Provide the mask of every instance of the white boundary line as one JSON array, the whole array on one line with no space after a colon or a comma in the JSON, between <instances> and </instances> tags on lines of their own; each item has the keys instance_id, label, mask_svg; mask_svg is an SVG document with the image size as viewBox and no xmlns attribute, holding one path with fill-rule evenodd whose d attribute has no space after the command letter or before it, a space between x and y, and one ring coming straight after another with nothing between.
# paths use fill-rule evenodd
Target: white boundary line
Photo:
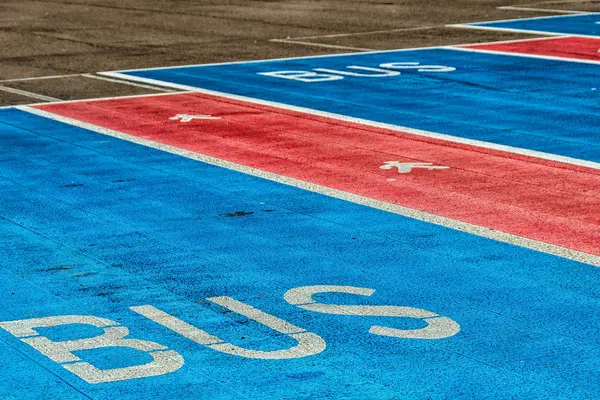
<instances>
[{"instance_id":1,"label":"white boundary line","mask_svg":"<svg viewBox=\"0 0 600 400\"><path fill-rule=\"evenodd\" d=\"M426 26L424 27L420 27L404 28L385 30L350 33L338 34L322 35L299 37L276 39L270 39L269 42L281 43L305 45L306 46L320 47L345 50L354 50L364 52L378 52L379 50L375 49L346 46L304 41L306 39L319 39L334 38L356 36L362 36L374 34L401 32L435 29L445 27L443 26Z\"/></svg>"},{"instance_id":2,"label":"white boundary line","mask_svg":"<svg viewBox=\"0 0 600 400\"><path fill-rule=\"evenodd\" d=\"M61 101L62 100L56 98L35 93L19 89L8 87L1 85L0 86L0 91L2 91L10 93L17 94L25 97L34 98L38 100L43 100L49 102Z\"/></svg>"},{"instance_id":3,"label":"white boundary line","mask_svg":"<svg viewBox=\"0 0 600 400\"><path fill-rule=\"evenodd\" d=\"M16 78L12 79L0 80L0 86L5 87L2 83L21 82L40 80L44 80L59 79L81 77L85 78L101 80L106 81L117 83L125 85L134 86L160 91L171 91L166 89L158 87L153 87L148 85L138 84L128 81L113 79L95 75L91 73L83 73L79 74L56 75L26 78Z\"/></svg>"},{"instance_id":4,"label":"white boundary line","mask_svg":"<svg viewBox=\"0 0 600 400\"><path fill-rule=\"evenodd\" d=\"M11 82L30 81L35 80L56 79L72 77L76 77L80 75L81 74L67 74L65 75L59 75L43 76L37 77L17 78L1 80L0 79L0 83Z\"/></svg>"},{"instance_id":5,"label":"white boundary line","mask_svg":"<svg viewBox=\"0 0 600 400\"><path fill-rule=\"evenodd\" d=\"M532 5L549 4L565 4L580 3L584 3L595 2L595 0L553 0L549 1L544 1L532 3L525 4L521 4L521 5L528 6Z\"/></svg>"},{"instance_id":6,"label":"white boundary line","mask_svg":"<svg viewBox=\"0 0 600 400\"><path fill-rule=\"evenodd\" d=\"M590 12L588 11L565 10L555 9L533 8L532 7L510 6L500 6L496 9L505 10L523 11L542 12L558 13L565 14L587 14Z\"/></svg>"},{"instance_id":7,"label":"white boundary line","mask_svg":"<svg viewBox=\"0 0 600 400\"><path fill-rule=\"evenodd\" d=\"M498 20L481 21L468 23L471 24L482 24L495 23L506 22L527 21L545 19L568 18L568 17L588 15L598 14L600 16L600 12L586 12L576 15L560 15L544 16L525 18L517 18Z\"/></svg>"},{"instance_id":8,"label":"white boundary line","mask_svg":"<svg viewBox=\"0 0 600 400\"><path fill-rule=\"evenodd\" d=\"M455 24L453 25L447 25L447 27L454 28L477 29L482 30L501 31L515 33L530 34L550 36L564 36L567 34L564 32L553 32L543 31L529 30L509 28L496 27L490 26L484 26L468 24ZM587 35L581 34L568 34L568 36L577 37L583 37L595 39L600 39L600 36Z\"/></svg>"},{"instance_id":9,"label":"white boundary line","mask_svg":"<svg viewBox=\"0 0 600 400\"><path fill-rule=\"evenodd\" d=\"M578 59L562 57L542 55L526 53L522 53L503 51L483 49L472 48L468 47L452 47L452 49L460 51L490 54L519 57L544 59L556 61L565 61L579 63L600 65L600 61L592 60ZM545 38L548 40L552 38Z\"/></svg>"},{"instance_id":10,"label":"white boundary line","mask_svg":"<svg viewBox=\"0 0 600 400\"><path fill-rule=\"evenodd\" d=\"M291 178L249 167L235 163L170 146L91 124L26 106L16 106L20 110L74 126L160 150L196 160L220 167L240 172L331 197L390 212L437 225L498 241L589 264L600 267L600 257L590 254L510 234L432 214L400 206L365 197Z\"/></svg>"},{"instance_id":11,"label":"white boundary line","mask_svg":"<svg viewBox=\"0 0 600 400\"><path fill-rule=\"evenodd\" d=\"M136 81L169 87L186 91L202 93L247 102L308 114L369 126L391 130L425 137L437 139L511 153L536 158L600 170L600 163L563 156L532 150L503 145L471 139L416 129L358 118L318 110L295 106L227 93L178 84L127 75L116 72L103 72L108 76L113 76L123 79L131 79Z\"/></svg>"},{"instance_id":12,"label":"white boundary line","mask_svg":"<svg viewBox=\"0 0 600 400\"><path fill-rule=\"evenodd\" d=\"M170 91L172 92L157 93L153 93L133 95L117 96L94 98L88 99L66 100L58 101L50 103L45 102L43 103L37 103L27 104L27 106L33 106L55 104L62 104L82 102L89 102L102 101L117 100L135 98L175 95L180 94L190 93L193 91ZM17 106L5 106L8 108L19 107ZM18 106L24 106L23 104Z\"/></svg>"},{"instance_id":13,"label":"white boundary line","mask_svg":"<svg viewBox=\"0 0 600 400\"><path fill-rule=\"evenodd\" d=\"M336 34L320 35L310 36L296 37L284 38L288 40L305 39L331 38L345 37L354 36L359 36L375 34L390 33L410 31L420 30L424 30L438 28L441 26L426 26L424 27L398 28L396 29L384 30L371 31L348 33Z\"/></svg>"},{"instance_id":14,"label":"white boundary line","mask_svg":"<svg viewBox=\"0 0 600 400\"><path fill-rule=\"evenodd\" d=\"M49 102L35 103L22 104L16 105L0 106L0 109L7 109L28 106L34 107L35 106L47 105L62 104L84 102L91 102L102 101L117 100L134 98L138 98L158 96L162 96L192 93L192 91L169 91L171 92L157 93L153 93L132 95L105 97L87 99L65 100Z\"/></svg>"},{"instance_id":15,"label":"white boundary line","mask_svg":"<svg viewBox=\"0 0 600 400\"><path fill-rule=\"evenodd\" d=\"M157 91L166 92L173 92L173 90L157 87L136 83L130 81L126 81L104 77L86 73L84 73L79 76L86 78L99 80L117 83L121 84L149 89Z\"/></svg>"},{"instance_id":16,"label":"white boundary line","mask_svg":"<svg viewBox=\"0 0 600 400\"><path fill-rule=\"evenodd\" d=\"M440 48L450 48L467 46L476 45L480 45L503 44L510 43L527 42L539 40L548 40L549 38L545 36L535 38L531 37L520 39L510 39L498 41L482 42L477 43L459 44L455 45L437 46ZM566 38L572 35L562 34L559 36L555 36L552 38ZM413 50L415 49L410 49Z\"/></svg>"},{"instance_id":17,"label":"white boundary line","mask_svg":"<svg viewBox=\"0 0 600 400\"><path fill-rule=\"evenodd\" d=\"M599 39L600 36L570 33L532 30L489 26L481 25L484 24L491 24L508 22L527 21L545 19L553 19L589 15L598 15L600 18L600 13L594 12L582 12L584 13L561 15L547 16L528 18L523 18L499 20L473 22L469 23L453 24L446 25L447 27L456 28L476 29L522 33L553 36L555 35L562 36L569 35L567 36L585 37Z\"/></svg>"},{"instance_id":18,"label":"white boundary line","mask_svg":"<svg viewBox=\"0 0 600 400\"><path fill-rule=\"evenodd\" d=\"M111 82L118 83L125 85L135 86L160 91L167 91L163 88L158 88L146 85L132 83L132 82L108 78L100 76L95 75L91 73L79 73L81 74L76 74L56 75L36 77L26 78L16 78L12 79L0 80L0 86L2 86L2 83L19 82L56 79L71 78L80 77L92 79L102 80Z\"/></svg>"},{"instance_id":19,"label":"white boundary line","mask_svg":"<svg viewBox=\"0 0 600 400\"><path fill-rule=\"evenodd\" d=\"M270 39L269 42L291 44L302 45L307 46L329 48L333 49L350 50L355 50L360 52L369 51L375 51L375 49L361 48L346 46L327 44L312 42L301 41L293 39Z\"/></svg>"}]
</instances>

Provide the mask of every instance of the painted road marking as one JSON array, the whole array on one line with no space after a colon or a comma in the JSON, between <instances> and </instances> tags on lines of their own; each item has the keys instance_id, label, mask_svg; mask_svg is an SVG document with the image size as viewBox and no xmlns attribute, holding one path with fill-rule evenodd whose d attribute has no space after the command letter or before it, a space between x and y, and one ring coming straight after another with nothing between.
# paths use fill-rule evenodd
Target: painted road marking
<instances>
[{"instance_id":1,"label":"painted road marking","mask_svg":"<svg viewBox=\"0 0 600 400\"><path fill-rule=\"evenodd\" d=\"M443 339L456 335L460 330L460 325L452 320L429 311L412 307L343 305L318 303L312 296L330 293L340 293L364 296L370 296L376 291L372 289L349 286L319 285L312 285L288 290L284 295L284 299L290 304L315 312L334 315L365 316L373 317L378 316L413 318L421 319L428 324L424 328L405 330L381 326L371 326L368 332L374 335L411 339Z\"/></svg>"},{"instance_id":2,"label":"painted road marking","mask_svg":"<svg viewBox=\"0 0 600 400\"><path fill-rule=\"evenodd\" d=\"M144 378L168 374L179 370L184 364L184 360L179 353L155 342L126 338L129 334L128 328L120 326L117 322L92 316L68 315L0 322L0 327L18 338L64 368L90 384L105 383ZM129 348L149 354L153 360L142 365L138 365L121 368L101 369L88 362L82 361L74 352L119 347ZM89 325L103 329L99 336L82 339L63 341L53 341L38 333L36 328L46 328L73 324L78 325Z\"/></svg>"},{"instance_id":3,"label":"painted road marking","mask_svg":"<svg viewBox=\"0 0 600 400\"><path fill-rule=\"evenodd\" d=\"M65 315L0 322L0 327L13 335L88 383L95 384L146 378L169 374L179 370L184 364L184 358L177 352L157 343L135 339L125 339L130 330L114 321L92 316ZM245 358L267 360L284 360L314 356L326 350L326 343L320 336L227 296L219 296L206 299L291 338L298 344L287 349L263 351L237 346L183 321L151 305L128 307L133 311L197 343L222 353ZM443 339L456 335L461 327L453 320L422 309L396 306L354 306L317 303L311 296L326 293L345 293L370 297L376 290L365 288L346 286L316 285L290 289L284 295L284 299L290 304L306 310L325 314L374 317L380 316L422 319L427 323L426 327L415 329L399 329L382 326L372 326L368 332L374 335L407 339ZM80 359L74 352L87 351L108 347L124 347L148 353L153 360L145 364L123 368L102 369ZM66 325L88 325L101 328L103 332L95 337L75 340L53 341L39 334L36 329L56 327Z\"/></svg>"},{"instance_id":4,"label":"painted road marking","mask_svg":"<svg viewBox=\"0 0 600 400\"><path fill-rule=\"evenodd\" d=\"M456 68L447 66L435 65L423 65L418 62L394 62L380 64L377 68L373 67L352 65L346 66L342 69L315 68L311 71L299 70L287 70L264 72L260 72L257 74L272 77L293 80L307 83L316 82L334 81L344 79L344 77L359 77L372 78L391 77L398 76L402 74L399 70L415 70L418 72L431 72L435 73L442 72L453 72Z\"/></svg>"},{"instance_id":5,"label":"painted road marking","mask_svg":"<svg viewBox=\"0 0 600 400\"><path fill-rule=\"evenodd\" d=\"M600 13L585 13L587 14L567 15L540 17L521 19L483 22L464 24L450 25L458 27L484 29L517 32L556 35L567 35L587 37L600 37L600 29L597 24L600 17Z\"/></svg>"},{"instance_id":6,"label":"painted road marking","mask_svg":"<svg viewBox=\"0 0 600 400\"><path fill-rule=\"evenodd\" d=\"M101 101L36 106L41 110L174 147L243 165L260 170L445 217L594 255L600 255L597 233L600 228L597 199L600 194L600 171L430 139L348 123L343 124L323 118L200 94L186 94L150 98ZM227 123L212 121L199 132L192 125L164 125L165 117L182 108L187 109L202 109L211 114L227 116ZM452 168L433 174L420 168L396 181L388 181L389 172L372 166L379 165L392 154L401 163L431 163ZM145 121L143 126L138 125L130 116L134 114Z\"/></svg>"},{"instance_id":7,"label":"painted road marking","mask_svg":"<svg viewBox=\"0 0 600 400\"><path fill-rule=\"evenodd\" d=\"M387 161L379 167L381 169L390 170L394 168L397 168L398 173L410 173L414 169L438 170L443 169L448 169L448 166L436 166L431 163L402 163L398 161Z\"/></svg>"},{"instance_id":8,"label":"painted road marking","mask_svg":"<svg viewBox=\"0 0 600 400\"><path fill-rule=\"evenodd\" d=\"M425 50L374 53L277 61L254 62L181 68L131 71L112 75L189 90L200 87L202 91L317 114L339 119L404 130L413 128L412 133L440 137L450 140L584 165L600 165L600 145L595 138L600 116L595 110L598 92L591 90L597 86L597 65L532 58L514 57L453 49L429 49ZM318 82L306 82L260 75L265 72L293 70L312 71L316 68L340 70L349 65L379 66L383 63L419 62L423 65L447 65L455 67L455 71L443 74L405 71L399 76L376 79L355 77Z\"/></svg>"},{"instance_id":9,"label":"painted road marking","mask_svg":"<svg viewBox=\"0 0 600 400\"><path fill-rule=\"evenodd\" d=\"M192 121L196 119L207 120L205 119L213 120L217 120L221 119L220 117L216 117L209 115L198 115L182 114L178 114L174 116L169 118L171 120L177 120L183 123L191 122Z\"/></svg>"},{"instance_id":10,"label":"painted road marking","mask_svg":"<svg viewBox=\"0 0 600 400\"><path fill-rule=\"evenodd\" d=\"M600 48L600 39L576 37L562 37L558 38L537 39L530 41L507 42L495 44L472 45L462 46L462 48L472 49L480 51L486 51L510 54L519 54L529 56L537 56L550 57L558 59L581 60L588 60L600 62L600 55L598 52Z\"/></svg>"},{"instance_id":11,"label":"painted road marking","mask_svg":"<svg viewBox=\"0 0 600 400\"><path fill-rule=\"evenodd\" d=\"M69 385L73 397L130 399L151 391L154 398L197 397L236 399L248 398L343 397L389 399L405 398L460 397L461 393L478 393L482 398L573 399L593 396L600 357L597 341L600 301L595 294L600 284L600 270L596 267L459 232L152 149L13 109L1 111L0 214L0 322L71 314L104 317L130 329L131 337L170 346L186 361L180 369L169 374L91 386L4 330L0 330L0 345L10 361L0 376L10 382L0 397L43 398L46 390L60 390L30 384L36 375L43 383L52 378ZM295 342L287 336L204 299L224 295L323 337L328 348L313 357L274 361L237 357L208 349L131 311L129 307L147 304L240 347L267 351L289 347ZM123 347L83 351L76 356L100 369L126 368L152 361L148 354ZM367 333L376 326L403 331L443 325L443 316L461 324L460 333L442 340L406 340ZM99 327L72 325L40 329L40 334L55 342L84 339L100 335ZM431 311L441 317L424 313L425 319L394 317L378 308L361 309L372 316L347 315L345 306L375 306L399 304ZM301 307L335 305L339 313L317 313ZM367 293L377 289L370 297L335 291L325 284ZM280 299L292 288L304 288L286 296L295 307ZM15 350L27 357L14 358Z\"/></svg>"},{"instance_id":12,"label":"painted road marking","mask_svg":"<svg viewBox=\"0 0 600 400\"><path fill-rule=\"evenodd\" d=\"M500 6L495 8L502 10L523 11L529 11L547 13L571 14L589 14L589 11L568 10L564 9L559 9L537 8L533 7L511 6Z\"/></svg>"}]
</instances>

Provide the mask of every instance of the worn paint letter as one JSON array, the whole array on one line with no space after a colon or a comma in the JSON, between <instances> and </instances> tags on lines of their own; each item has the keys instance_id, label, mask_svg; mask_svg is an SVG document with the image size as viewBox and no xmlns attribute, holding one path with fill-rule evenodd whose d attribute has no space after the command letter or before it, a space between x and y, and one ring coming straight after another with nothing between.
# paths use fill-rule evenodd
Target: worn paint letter
<instances>
[{"instance_id":1,"label":"worn paint letter","mask_svg":"<svg viewBox=\"0 0 600 400\"><path fill-rule=\"evenodd\" d=\"M460 331L460 327L455 321L423 309L398 306L365 306L328 304L320 303L312 299L313 295L324 293L345 293L366 296L370 296L376 291L372 289L349 286L316 285L318 286L306 286L288 290L283 297L288 303L310 311L338 315L403 317L423 319L429 325L420 329L404 330L375 325L370 328L369 332L376 335L415 339L440 339L452 336Z\"/></svg>"},{"instance_id":2,"label":"worn paint letter","mask_svg":"<svg viewBox=\"0 0 600 400\"><path fill-rule=\"evenodd\" d=\"M314 82L331 81L343 79L343 77L338 75L326 74L320 74L315 72L309 71L276 71L272 72L262 72L257 74L268 76L304 82Z\"/></svg>"},{"instance_id":3,"label":"worn paint letter","mask_svg":"<svg viewBox=\"0 0 600 400\"><path fill-rule=\"evenodd\" d=\"M0 327L9 332L87 382L93 384L118 381L162 375L176 371L183 366L184 360L180 354L157 343L135 339L124 339L130 333L127 328L107 319L92 316L69 315L0 322ZM126 347L146 352L154 359L150 362L142 365L110 369L99 369L89 363L83 361L72 352L76 351L98 349L108 347ZM62 326L69 324L80 324L89 325L103 329L103 334L90 338L57 342L40 335L34 328Z\"/></svg>"}]
</instances>

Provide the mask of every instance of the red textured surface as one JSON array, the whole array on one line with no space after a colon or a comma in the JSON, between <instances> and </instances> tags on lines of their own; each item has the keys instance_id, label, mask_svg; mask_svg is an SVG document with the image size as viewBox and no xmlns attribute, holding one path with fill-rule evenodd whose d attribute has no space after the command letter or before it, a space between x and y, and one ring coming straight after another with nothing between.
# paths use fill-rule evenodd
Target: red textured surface
<instances>
[{"instance_id":1,"label":"red textured surface","mask_svg":"<svg viewBox=\"0 0 600 400\"><path fill-rule=\"evenodd\" d=\"M154 141L270 172L501 231L594 254L600 254L600 171L591 169L382 129L195 93L111 100L42 105L37 108ZM407 174L378 168L385 162L391 160L403 162L427 162L450 167L444 170L415 169ZM186 123L170 120L174 115L183 113L217 115L221 120L196 120Z\"/></svg>"},{"instance_id":2,"label":"red textured surface","mask_svg":"<svg viewBox=\"0 0 600 400\"><path fill-rule=\"evenodd\" d=\"M563 37L559 38L551 38L539 40L540 39L508 43L490 44L461 46L466 48L495 51L525 54L549 56L586 60L595 60L600 61L600 39L577 37Z\"/></svg>"}]
</instances>

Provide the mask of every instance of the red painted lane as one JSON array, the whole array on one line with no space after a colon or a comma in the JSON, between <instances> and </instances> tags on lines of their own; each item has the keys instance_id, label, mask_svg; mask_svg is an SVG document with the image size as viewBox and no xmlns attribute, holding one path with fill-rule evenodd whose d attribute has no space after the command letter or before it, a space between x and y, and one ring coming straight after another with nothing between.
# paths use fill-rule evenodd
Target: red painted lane
<instances>
[{"instance_id":1,"label":"red painted lane","mask_svg":"<svg viewBox=\"0 0 600 400\"><path fill-rule=\"evenodd\" d=\"M600 171L566 164L423 137L217 97L198 93L44 105L37 108L147 139L274 173L474 224L594 254L600 255L600 202ZM385 161L426 162L451 168L438 170L415 169L409 173L380 169ZM169 119L177 114L210 115L222 118L217 120L201 119L185 122Z\"/></svg>"},{"instance_id":2,"label":"red painted lane","mask_svg":"<svg viewBox=\"0 0 600 400\"><path fill-rule=\"evenodd\" d=\"M536 39L526 41L512 42L493 44L469 45L460 47L482 50L497 51L524 54L550 56L570 59L591 60L600 61L600 39L577 37L560 37L560 38Z\"/></svg>"}]
</instances>

